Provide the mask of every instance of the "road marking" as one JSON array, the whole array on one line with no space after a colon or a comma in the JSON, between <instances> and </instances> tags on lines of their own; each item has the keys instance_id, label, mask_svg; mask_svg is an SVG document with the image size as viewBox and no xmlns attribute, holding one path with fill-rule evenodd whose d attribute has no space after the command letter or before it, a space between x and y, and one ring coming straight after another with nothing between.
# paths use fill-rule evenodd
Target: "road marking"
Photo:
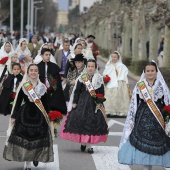
<instances>
[{"instance_id":1,"label":"road marking","mask_svg":"<svg viewBox=\"0 0 170 170\"><path fill-rule=\"evenodd\" d=\"M94 154L92 154L93 159L97 170L131 170L131 168L127 165L123 165L118 163L117 152L118 154L118 147L106 146L93 146L94 152Z\"/></svg>"},{"instance_id":2,"label":"road marking","mask_svg":"<svg viewBox=\"0 0 170 170\"><path fill-rule=\"evenodd\" d=\"M57 145L53 145L54 153L54 162L46 163L42 163L40 162L38 166L39 167L34 167L34 166L31 162L31 170L60 170L59 163L58 148L58 146ZM26 167L26 163L24 166L24 170Z\"/></svg>"},{"instance_id":3,"label":"road marking","mask_svg":"<svg viewBox=\"0 0 170 170\"><path fill-rule=\"evenodd\" d=\"M121 137L123 133L121 132L109 132L109 134L107 135L112 136L120 136Z\"/></svg>"}]
</instances>

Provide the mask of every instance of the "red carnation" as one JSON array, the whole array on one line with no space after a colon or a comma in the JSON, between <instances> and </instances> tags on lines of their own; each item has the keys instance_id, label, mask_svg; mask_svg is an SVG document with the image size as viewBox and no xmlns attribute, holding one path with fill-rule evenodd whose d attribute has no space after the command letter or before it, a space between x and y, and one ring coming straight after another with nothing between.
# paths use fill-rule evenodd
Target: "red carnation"
<instances>
[{"instance_id":1,"label":"red carnation","mask_svg":"<svg viewBox=\"0 0 170 170\"><path fill-rule=\"evenodd\" d=\"M163 110L167 111L170 115L170 106L164 106Z\"/></svg>"},{"instance_id":2,"label":"red carnation","mask_svg":"<svg viewBox=\"0 0 170 170\"><path fill-rule=\"evenodd\" d=\"M8 58L9 57L5 57L0 60L0 64L5 64L7 62Z\"/></svg>"},{"instance_id":3,"label":"red carnation","mask_svg":"<svg viewBox=\"0 0 170 170\"><path fill-rule=\"evenodd\" d=\"M96 97L103 98L104 98L103 94L96 94Z\"/></svg>"},{"instance_id":4,"label":"red carnation","mask_svg":"<svg viewBox=\"0 0 170 170\"><path fill-rule=\"evenodd\" d=\"M56 81L56 79L52 79L52 82L55 83Z\"/></svg>"},{"instance_id":5,"label":"red carnation","mask_svg":"<svg viewBox=\"0 0 170 170\"><path fill-rule=\"evenodd\" d=\"M15 99L16 93L17 92L13 92L12 95L12 99Z\"/></svg>"},{"instance_id":6,"label":"red carnation","mask_svg":"<svg viewBox=\"0 0 170 170\"><path fill-rule=\"evenodd\" d=\"M51 121L60 121L58 120L63 118L63 116L60 112L56 111L52 111L47 115L49 116Z\"/></svg>"},{"instance_id":7,"label":"red carnation","mask_svg":"<svg viewBox=\"0 0 170 170\"><path fill-rule=\"evenodd\" d=\"M103 80L104 80L105 85L106 84L112 79L107 75L106 75Z\"/></svg>"}]
</instances>

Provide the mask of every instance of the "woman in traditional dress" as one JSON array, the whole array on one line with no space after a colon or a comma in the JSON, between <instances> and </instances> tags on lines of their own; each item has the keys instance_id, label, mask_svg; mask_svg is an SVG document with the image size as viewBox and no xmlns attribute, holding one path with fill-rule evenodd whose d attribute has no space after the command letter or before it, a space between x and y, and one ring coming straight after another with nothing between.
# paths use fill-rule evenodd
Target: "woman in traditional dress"
<instances>
[{"instance_id":1,"label":"woman in traditional dress","mask_svg":"<svg viewBox=\"0 0 170 170\"><path fill-rule=\"evenodd\" d=\"M152 165L155 166L170 167L170 160L169 162L170 154L170 139L165 132L165 123L161 112L164 106L170 104L170 93L168 88L165 82L163 77L154 61L147 63L140 80L136 85L133 91L133 94L130 106L125 125L122 138L120 144L119 148L118 157L119 163L123 164L134 165L134 164L139 165L144 165L143 170L152 170Z\"/></svg>"},{"instance_id":2,"label":"woman in traditional dress","mask_svg":"<svg viewBox=\"0 0 170 170\"><path fill-rule=\"evenodd\" d=\"M110 78L110 81L106 84L105 85L105 92L106 102L104 103L106 111L106 114L109 115L126 116L129 108L130 100L128 89L129 85L128 84L128 80L127 76L128 74L128 70L126 66L122 63L121 57L119 52L115 51L112 55L111 53L109 60L106 65L103 74L104 78L107 74Z\"/></svg>"},{"instance_id":3,"label":"woman in traditional dress","mask_svg":"<svg viewBox=\"0 0 170 170\"><path fill-rule=\"evenodd\" d=\"M64 90L65 97L66 101L69 101L70 97L71 94L76 81L77 77L79 77L82 72L84 71L85 67L85 63L86 59L84 58L83 54L78 54L75 56L76 57L72 59L73 63L75 66L75 68L74 69L70 68L68 72L66 82L66 86Z\"/></svg>"},{"instance_id":4,"label":"woman in traditional dress","mask_svg":"<svg viewBox=\"0 0 170 170\"><path fill-rule=\"evenodd\" d=\"M5 42L1 48L0 51L0 78L4 70L5 66L6 63L9 57L9 56L14 50L11 43L9 42ZM4 76L6 74L7 74L5 70Z\"/></svg>"},{"instance_id":5,"label":"woman in traditional dress","mask_svg":"<svg viewBox=\"0 0 170 170\"><path fill-rule=\"evenodd\" d=\"M6 63L2 73L0 77L0 82L3 83L2 80L6 80L4 79L6 76L6 72L8 72L8 74L12 74L12 70L11 70L13 62L14 63L19 63L18 56L19 55L15 52L11 52L13 53L10 53L8 57L8 61Z\"/></svg>"},{"instance_id":6,"label":"woman in traditional dress","mask_svg":"<svg viewBox=\"0 0 170 170\"><path fill-rule=\"evenodd\" d=\"M21 38L19 41L19 45L17 46L16 51L19 57L19 61L21 65L22 72L25 73L25 69L26 71L28 66L30 66L28 65L32 63L32 59L30 49L29 51L27 44L28 46L28 42L26 38Z\"/></svg>"},{"instance_id":7,"label":"woman in traditional dress","mask_svg":"<svg viewBox=\"0 0 170 170\"><path fill-rule=\"evenodd\" d=\"M74 63L73 63L72 59L76 57L75 56L78 54L81 54L82 52L82 44L80 43L77 44L77 43L73 45L73 48L67 58L67 61L65 71L65 77L67 77L68 71L70 69L74 69L75 67Z\"/></svg>"},{"instance_id":8,"label":"woman in traditional dress","mask_svg":"<svg viewBox=\"0 0 170 170\"><path fill-rule=\"evenodd\" d=\"M41 54L41 50L45 48L49 49L48 43L46 43L41 46L39 51L38 52L38 53L33 62L36 64L40 63L43 59L42 60ZM56 61L53 55L51 54L50 58L50 62L54 63L55 65L56 63Z\"/></svg>"},{"instance_id":9,"label":"woman in traditional dress","mask_svg":"<svg viewBox=\"0 0 170 170\"><path fill-rule=\"evenodd\" d=\"M104 95L104 87L102 77L99 73L96 72L97 65L95 60L88 60L87 63L87 73L84 74L89 84L93 89L87 90L90 87L85 85L85 81L82 76L82 75L77 78L76 84L73 90L73 92L71 96L68 108L68 113L64 122L61 129L60 136L62 138L66 140L70 140L76 142L81 143L81 150L83 153L86 149L86 145L88 148L88 153L94 153L93 148L91 148L91 144L102 142L105 142L107 138L107 128L108 128L105 117L104 118L103 112L99 109L98 108L103 105L101 104L97 105L96 101L95 100L92 96L92 95L99 94Z\"/></svg>"},{"instance_id":10,"label":"woman in traditional dress","mask_svg":"<svg viewBox=\"0 0 170 170\"><path fill-rule=\"evenodd\" d=\"M87 41L86 43L85 39L81 39L81 43L83 48L82 51L82 53L87 60L90 59L94 59L94 58L91 48L87 46Z\"/></svg>"},{"instance_id":11,"label":"woman in traditional dress","mask_svg":"<svg viewBox=\"0 0 170 170\"><path fill-rule=\"evenodd\" d=\"M11 113L12 105L11 103L14 101L17 89L19 85L22 80L23 76L19 73L21 72L21 67L19 63L13 63L11 68L10 68L12 72L12 74L9 74L5 81L3 82L2 87L3 87L2 92L0 95L0 113L3 113L6 117L6 115Z\"/></svg>"},{"instance_id":12,"label":"woman in traditional dress","mask_svg":"<svg viewBox=\"0 0 170 170\"><path fill-rule=\"evenodd\" d=\"M49 108L47 98L47 90L44 84L39 81L38 75L39 71L37 65L33 64L30 64L27 70L28 76L24 75L24 78L19 87L18 92L15 99L14 104L11 115L10 124L7 133L9 137L5 146L3 157L7 160L21 162L26 161L26 170L31 170L31 161L36 167L38 164L38 162L54 162L53 151L53 145L51 132L49 126L49 122L47 113L49 112ZM11 127L13 127L11 132ZM33 93L31 93L31 89Z\"/></svg>"}]
</instances>

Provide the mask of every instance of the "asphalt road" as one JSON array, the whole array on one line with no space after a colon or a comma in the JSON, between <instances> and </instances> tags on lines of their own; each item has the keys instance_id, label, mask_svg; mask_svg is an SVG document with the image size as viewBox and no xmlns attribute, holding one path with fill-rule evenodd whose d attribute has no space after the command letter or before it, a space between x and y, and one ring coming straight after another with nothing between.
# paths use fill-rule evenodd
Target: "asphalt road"
<instances>
[{"instance_id":1,"label":"asphalt road","mask_svg":"<svg viewBox=\"0 0 170 170\"><path fill-rule=\"evenodd\" d=\"M109 121L112 121L113 124L111 128L109 133L107 142L98 144L93 146L95 153L91 155L87 152L83 153L80 150L80 144L64 140L59 137L55 139L54 143L55 161L49 164L41 164L36 168L32 166L32 170L143 170L142 166L132 166L122 165L118 164L117 159L117 153L120 140L125 120L125 118L109 118ZM9 116L4 117L1 113L0 116L0 170L24 170L24 163L14 162L7 161L3 159L3 151L6 138L6 131L8 126ZM105 63L101 62L103 61L98 60L100 67L100 73L102 73ZM130 78L129 81L130 87L132 90L134 86L136 81ZM166 170L163 168L154 166L152 170ZM60 127L58 127L59 132Z\"/></svg>"}]
</instances>

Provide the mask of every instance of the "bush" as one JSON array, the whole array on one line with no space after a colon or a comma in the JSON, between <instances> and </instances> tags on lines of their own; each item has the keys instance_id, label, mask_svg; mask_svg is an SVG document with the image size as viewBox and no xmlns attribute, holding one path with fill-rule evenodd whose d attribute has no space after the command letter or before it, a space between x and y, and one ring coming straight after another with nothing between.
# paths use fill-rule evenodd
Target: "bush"
<instances>
[{"instance_id":1,"label":"bush","mask_svg":"<svg viewBox=\"0 0 170 170\"><path fill-rule=\"evenodd\" d=\"M130 66L132 62L132 58L123 58L122 60L123 64L127 66L128 68Z\"/></svg>"},{"instance_id":2,"label":"bush","mask_svg":"<svg viewBox=\"0 0 170 170\"><path fill-rule=\"evenodd\" d=\"M130 71L139 76L142 74L144 68L148 61L149 60L142 60L138 61L133 61L130 67L129 66Z\"/></svg>"},{"instance_id":3,"label":"bush","mask_svg":"<svg viewBox=\"0 0 170 170\"><path fill-rule=\"evenodd\" d=\"M103 57L108 59L110 54L109 55L109 50L108 49L104 49L100 47L99 46L100 55Z\"/></svg>"}]
</instances>

